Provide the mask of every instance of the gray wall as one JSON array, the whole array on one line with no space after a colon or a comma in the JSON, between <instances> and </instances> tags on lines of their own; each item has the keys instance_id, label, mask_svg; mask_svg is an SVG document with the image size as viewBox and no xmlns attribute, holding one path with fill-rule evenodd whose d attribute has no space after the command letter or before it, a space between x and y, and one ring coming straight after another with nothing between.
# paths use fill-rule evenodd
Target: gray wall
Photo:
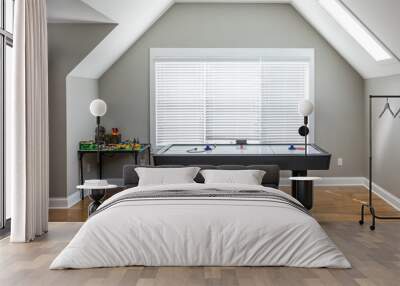
<instances>
[{"instance_id":1,"label":"gray wall","mask_svg":"<svg viewBox=\"0 0 400 286\"><path fill-rule=\"evenodd\" d=\"M48 24L49 71L49 108L50 164L50 197L65 197L67 193L67 182L66 178L67 174L66 146L67 142L66 137L66 76L112 29L115 25L105 24Z\"/></svg>"},{"instance_id":2,"label":"gray wall","mask_svg":"<svg viewBox=\"0 0 400 286\"><path fill-rule=\"evenodd\" d=\"M82 140L86 140L93 139L96 126L96 121L89 111L89 106L92 100L98 98L98 80L96 79L80 78L71 76L67 76L66 91L67 113L67 195L77 191L76 186L80 184L79 169L78 170L79 162L77 152L79 148L79 142ZM87 156L85 159L85 179L96 177L96 163L95 156Z\"/></svg>"},{"instance_id":3,"label":"gray wall","mask_svg":"<svg viewBox=\"0 0 400 286\"><path fill-rule=\"evenodd\" d=\"M400 176L396 173L399 168L400 158L399 141L400 143L400 118L393 119L388 113L380 119L377 118L383 109L385 103L385 99L374 99L372 115L373 121L373 181L400 199L400 190L398 186L400 185ZM395 76L371 79L365 80L365 85L366 99L370 94L377 95L400 95L400 75ZM400 109L400 99L394 99L390 101L392 109L396 112ZM367 117L368 115L368 105L366 105L366 130L368 125ZM364 155L367 159L368 152ZM367 137L370 133L366 132Z\"/></svg>"},{"instance_id":4,"label":"gray wall","mask_svg":"<svg viewBox=\"0 0 400 286\"><path fill-rule=\"evenodd\" d=\"M109 109L103 121L107 128L119 127L124 137L139 137L143 141L149 142L149 49L154 47L259 48L315 48L316 54L316 143L333 153L333 161L330 172L317 173L326 176L364 176L364 95L364 81L360 76L291 6L283 4L176 4L149 29L100 79L100 97L107 102ZM114 165L115 169L106 171L107 176L120 176L121 166ZM344 167L336 167L336 160L339 156L344 159Z\"/></svg>"}]
</instances>

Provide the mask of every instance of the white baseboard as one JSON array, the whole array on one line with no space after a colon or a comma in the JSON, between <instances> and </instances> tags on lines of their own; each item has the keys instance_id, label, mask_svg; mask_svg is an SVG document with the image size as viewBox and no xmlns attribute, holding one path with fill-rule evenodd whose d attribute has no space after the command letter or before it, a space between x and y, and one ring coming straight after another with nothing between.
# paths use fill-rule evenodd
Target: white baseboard
<instances>
[{"instance_id":1,"label":"white baseboard","mask_svg":"<svg viewBox=\"0 0 400 286\"><path fill-rule=\"evenodd\" d=\"M79 190L80 191L76 191L68 196L67 202L68 204L68 208L72 207L74 205L80 201L81 199L81 191ZM84 194L85 196L85 193Z\"/></svg>"},{"instance_id":2,"label":"white baseboard","mask_svg":"<svg viewBox=\"0 0 400 286\"><path fill-rule=\"evenodd\" d=\"M51 198L49 200L49 208L51 209L66 208L70 208L81 200L81 191L79 190L71 194L66 198L59 197ZM85 198L87 196L87 192L85 192L84 194Z\"/></svg>"},{"instance_id":3,"label":"white baseboard","mask_svg":"<svg viewBox=\"0 0 400 286\"><path fill-rule=\"evenodd\" d=\"M365 182L366 178L362 177L323 177L319 180L315 181L315 186L363 186ZM287 178L281 178L280 181L280 186L291 186L291 181Z\"/></svg>"},{"instance_id":4,"label":"white baseboard","mask_svg":"<svg viewBox=\"0 0 400 286\"><path fill-rule=\"evenodd\" d=\"M372 190L375 194L381 198L389 204L395 209L400 211L400 198L394 195L385 189L375 183L372 183ZM367 189L368 189L368 179L366 178L364 178L363 186Z\"/></svg>"},{"instance_id":5,"label":"white baseboard","mask_svg":"<svg viewBox=\"0 0 400 286\"><path fill-rule=\"evenodd\" d=\"M64 208L68 208L68 200L67 198L57 197L51 197L49 200L49 208L52 209Z\"/></svg>"}]
</instances>

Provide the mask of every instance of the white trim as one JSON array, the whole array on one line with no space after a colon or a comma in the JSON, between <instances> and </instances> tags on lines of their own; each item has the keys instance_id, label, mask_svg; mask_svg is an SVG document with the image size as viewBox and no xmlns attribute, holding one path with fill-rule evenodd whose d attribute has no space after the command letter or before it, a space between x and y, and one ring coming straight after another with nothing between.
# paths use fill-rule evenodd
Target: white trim
<instances>
[{"instance_id":1,"label":"white trim","mask_svg":"<svg viewBox=\"0 0 400 286\"><path fill-rule=\"evenodd\" d=\"M314 58L315 50L314 48L150 48L150 59L154 61L155 58L168 58L172 57L177 58L192 58L197 59L205 57L209 57L222 58L220 59L235 57L242 58L240 57L246 58L261 57L273 60L281 59L286 60L289 58L290 60L309 61Z\"/></svg>"},{"instance_id":2,"label":"white trim","mask_svg":"<svg viewBox=\"0 0 400 286\"><path fill-rule=\"evenodd\" d=\"M150 123L150 141L152 148L156 147L155 137L156 139L155 96L155 72L154 67L156 59L168 58L172 57L193 58L197 59L205 57L223 58L230 57L240 57L245 58L262 57L263 59L280 60L307 61L310 63L309 80L309 100L315 105L315 48L150 48L149 57L149 83L150 97L149 101ZM309 124L310 134L308 137L308 143L314 143L315 139L315 111L309 117Z\"/></svg>"},{"instance_id":3,"label":"white trim","mask_svg":"<svg viewBox=\"0 0 400 286\"><path fill-rule=\"evenodd\" d=\"M155 87L155 57L156 55L154 54L155 50L156 49L150 48L149 65L149 84L150 84L149 88L150 94L149 102L150 122L150 143L152 151L153 151L156 146L155 144L156 132L156 114L155 116L156 111L155 102L156 104L155 95L156 92Z\"/></svg>"},{"instance_id":4,"label":"white trim","mask_svg":"<svg viewBox=\"0 0 400 286\"><path fill-rule=\"evenodd\" d=\"M80 191L76 191L68 196L67 201L68 207L69 209L71 207L77 203L81 200L81 191L79 190ZM84 194L85 196L85 193Z\"/></svg>"},{"instance_id":5,"label":"white trim","mask_svg":"<svg viewBox=\"0 0 400 286\"><path fill-rule=\"evenodd\" d=\"M76 191L70 194L69 194L67 198L63 197L54 197L49 199L49 208L52 209L57 209L70 208L81 200L81 193L80 191ZM84 194L85 198L87 195L87 191L85 191Z\"/></svg>"},{"instance_id":6,"label":"white trim","mask_svg":"<svg viewBox=\"0 0 400 286\"><path fill-rule=\"evenodd\" d=\"M385 189L375 183L372 183L372 191L378 196L389 204L395 209L400 211L400 198L394 195ZM364 178L363 185L368 191L368 179L366 178Z\"/></svg>"},{"instance_id":7,"label":"white trim","mask_svg":"<svg viewBox=\"0 0 400 286\"><path fill-rule=\"evenodd\" d=\"M11 238L10 237L10 235L8 235L0 239L0 241L7 239Z\"/></svg>"},{"instance_id":8,"label":"white trim","mask_svg":"<svg viewBox=\"0 0 400 286\"><path fill-rule=\"evenodd\" d=\"M318 2L325 11L354 39L376 62L397 63L397 61L393 54L387 47L360 19L347 5L340 0L333 1L329 0L318 0Z\"/></svg>"},{"instance_id":9,"label":"white trim","mask_svg":"<svg viewBox=\"0 0 400 286\"><path fill-rule=\"evenodd\" d=\"M49 198L49 209L67 208L68 208L68 202L67 198L57 197L52 197L54 198Z\"/></svg>"},{"instance_id":10,"label":"white trim","mask_svg":"<svg viewBox=\"0 0 400 286\"><path fill-rule=\"evenodd\" d=\"M315 186L364 186L365 177L322 177L321 180L315 181ZM280 186L289 186L291 185L291 181L286 177L282 177L280 180Z\"/></svg>"}]
</instances>

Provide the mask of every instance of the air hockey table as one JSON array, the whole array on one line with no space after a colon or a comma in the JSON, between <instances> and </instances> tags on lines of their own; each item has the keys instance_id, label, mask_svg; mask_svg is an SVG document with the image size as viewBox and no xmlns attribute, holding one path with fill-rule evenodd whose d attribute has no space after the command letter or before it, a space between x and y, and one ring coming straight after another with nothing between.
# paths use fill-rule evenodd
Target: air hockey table
<instances>
[{"instance_id":1,"label":"air hockey table","mask_svg":"<svg viewBox=\"0 0 400 286\"><path fill-rule=\"evenodd\" d=\"M154 165L278 165L281 170L291 170L293 177L300 176L307 176L307 170L329 170L330 164L331 154L314 144L307 144L307 153L304 144L292 145L294 144L246 144L242 145L236 144L222 144L208 145L207 150L205 145L194 145L174 144L165 147L161 149L153 155ZM292 195L302 203L306 208L311 209L313 205L313 193L312 182L309 184L298 185L297 181L292 179Z\"/></svg>"},{"instance_id":2,"label":"air hockey table","mask_svg":"<svg viewBox=\"0 0 400 286\"><path fill-rule=\"evenodd\" d=\"M329 170L330 164L331 154L314 144L307 145L307 154L305 151L304 144L248 144L244 145L232 144L216 144L210 145L211 150L205 150L205 145L172 144L164 147L158 151L153 156L155 165L278 165L281 170L291 170L293 176L306 176L308 170Z\"/></svg>"}]
</instances>

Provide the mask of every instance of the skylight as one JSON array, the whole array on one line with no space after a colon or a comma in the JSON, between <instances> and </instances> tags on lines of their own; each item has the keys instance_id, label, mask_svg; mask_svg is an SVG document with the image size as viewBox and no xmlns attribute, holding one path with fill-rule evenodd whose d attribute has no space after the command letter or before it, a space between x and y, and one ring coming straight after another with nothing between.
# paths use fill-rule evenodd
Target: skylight
<instances>
[{"instance_id":1,"label":"skylight","mask_svg":"<svg viewBox=\"0 0 400 286\"><path fill-rule=\"evenodd\" d=\"M382 61L392 59L393 57L381 43L376 38L340 1L336 0L319 0L320 4L357 42L377 61Z\"/></svg>"}]
</instances>

